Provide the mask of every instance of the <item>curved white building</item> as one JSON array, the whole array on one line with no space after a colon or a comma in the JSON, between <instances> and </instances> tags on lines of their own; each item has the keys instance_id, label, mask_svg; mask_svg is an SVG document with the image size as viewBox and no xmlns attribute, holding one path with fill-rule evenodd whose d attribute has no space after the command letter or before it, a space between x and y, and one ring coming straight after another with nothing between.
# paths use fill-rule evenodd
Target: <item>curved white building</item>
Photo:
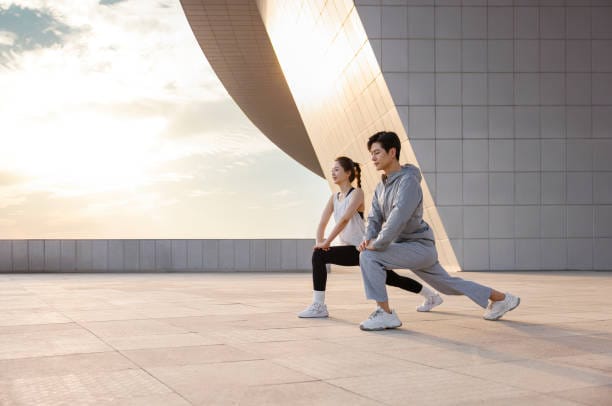
<instances>
[{"instance_id":1,"label":"curved white building","mask_svg":"<svg viewBox=\"0 0 612 406\"><path fill-rule=\"evenodd\" d=\"M289 155L317 174L326 174L335 156L346 154L365 165L363 184L368 199L379 177L370 164L365 144L368 137L379 130L394 130L404 140L401 161L415 163L423 169L426 218L435 230L442 263L450 270L583 269L612 269L612 130L612 6L607 2L554 1L470 0L360 0L180 0L202 50L231 96L259 129Z\"/></svg>"}]
</instances>

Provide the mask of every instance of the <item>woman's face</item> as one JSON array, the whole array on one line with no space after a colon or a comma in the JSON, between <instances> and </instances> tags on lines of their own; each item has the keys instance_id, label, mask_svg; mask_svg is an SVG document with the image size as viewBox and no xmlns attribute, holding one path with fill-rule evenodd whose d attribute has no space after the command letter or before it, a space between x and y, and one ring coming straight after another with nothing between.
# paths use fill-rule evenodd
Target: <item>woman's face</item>
<instances>
[{"instance_id":1,"label":"woman's face","mask_svg":"<svg viewBox=\"0 0 612 406\"><path fill-rule=\"evenodd\" d=\"M333 166L332 167L332 179L335 184L339 184L348 181L349 175L350 177L350 172L345 171L342 167L338 161L335 161Z\"/></svg>"}]
</instances>

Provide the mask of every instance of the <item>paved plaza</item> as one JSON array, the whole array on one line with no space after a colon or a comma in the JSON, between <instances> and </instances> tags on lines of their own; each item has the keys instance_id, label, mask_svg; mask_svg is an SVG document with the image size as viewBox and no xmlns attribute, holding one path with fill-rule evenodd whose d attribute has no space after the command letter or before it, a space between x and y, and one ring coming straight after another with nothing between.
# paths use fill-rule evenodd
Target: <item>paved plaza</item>
<instances>
[{"instance_id":1,"label":"paved plaza","mask_svg":"<svg viewBox=\"0 0 612 406\"><path fill-rule=\"evenodd\" d=\"M357 326L373 309L373 304L365 300L358 268L343 268L330 273L327 297L330 318L304 320L294 316L312 299L309 273L123 274L0 274L0 405L227 405L387 405L612 405L612 272L510 273L463 273L458 275L521 295L521 306L496 323L482 320L482 310L465 297L445 297L445 303L430 313L417 313L414 309L422 298L390 287L390 301L405 325L395 331L363 332Z\"/></svg>"}]
</instances>

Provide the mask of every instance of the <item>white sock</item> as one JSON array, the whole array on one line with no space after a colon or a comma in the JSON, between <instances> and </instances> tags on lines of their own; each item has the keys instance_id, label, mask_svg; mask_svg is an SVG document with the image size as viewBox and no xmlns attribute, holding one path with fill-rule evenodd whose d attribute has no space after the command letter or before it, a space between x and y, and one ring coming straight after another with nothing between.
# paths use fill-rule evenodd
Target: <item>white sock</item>
<instances>
[{"instance_id":1,"label":"white sock","mask_svg":"<svg viewBox=\"0 0 612 406\"><path fill-rule=\"evenodd\" d=\"M436 295L435 294L436 292L424 285L423 284L422 290L418 293L426 298Z\"/></svg>"},{"instance_id":2,"label":"white sock","mask_svg":"<svg viewBox=\"0 0 612 406\"><path fill-rule=\"evenodd\" d=\"M315 291L317 290L313 291L313 302L316 303L324 303L325 301L325 291Z\"/></svg>"}]
</instances>

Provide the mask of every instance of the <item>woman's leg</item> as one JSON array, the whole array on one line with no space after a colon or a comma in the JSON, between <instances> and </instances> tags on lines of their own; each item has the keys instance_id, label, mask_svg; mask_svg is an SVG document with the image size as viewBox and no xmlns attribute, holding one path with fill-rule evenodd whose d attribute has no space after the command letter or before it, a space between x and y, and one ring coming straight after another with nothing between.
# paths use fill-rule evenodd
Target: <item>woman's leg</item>
<instances>
[{"instance_id":1,"label":"woman's leg","mask_svg":"<svg viewBox=\"0 0 612 406\"><path fill-rule=\"evenodd\" d=\"M420 312L428 312L443 303L443 300L437 292L411 278L399 275L392 270L386 270L387 276L386 285L397 287L407 291L422 295L425 299L416 309Z\"/></svg>"},{"instance_id":2,"label":"woman's leg","mask_svg":"<svg viewBox=\"0 0 612 406\"><path fill-rule=\"evenodd\" d=\"M298 317L307 318L311 318L328 317L328 312L325 303L325 293L327 278L327 269L326 264L333 264L347 266L355 266L359 264L359 253L354 246L335 246L325 250L318 249L314 251L312 256L313 274L312 272L314 289L313 296L313 303L306 309L298 314Z\"/></svg>"},{"instance_id":3,"label":"woman's leg","mask_svg":"<svg viewBox=\"0 0 612 406\"><path fill-rule=\"evenodd\" d=\"M327 271L326 264L332 264L346 266L355 266L359 265L359 253L355 246L334 246L325 251L320 249L314 250L312 257L313 275L313 286L315 291L326 291Z\"/></svg>"},{"instance_id":4,"label":"woman's leg","mask_svg":"<svg viewBox=\"0 0 612 406\"><path fill-rule=\"evenodd\" d=\"M417 294L421 292L423 288L423 285L417 281L413 279L399 275L392 270L386 270L386 285L397 287L410 292L417 293Z\"/></svg>"}]
</instances>

